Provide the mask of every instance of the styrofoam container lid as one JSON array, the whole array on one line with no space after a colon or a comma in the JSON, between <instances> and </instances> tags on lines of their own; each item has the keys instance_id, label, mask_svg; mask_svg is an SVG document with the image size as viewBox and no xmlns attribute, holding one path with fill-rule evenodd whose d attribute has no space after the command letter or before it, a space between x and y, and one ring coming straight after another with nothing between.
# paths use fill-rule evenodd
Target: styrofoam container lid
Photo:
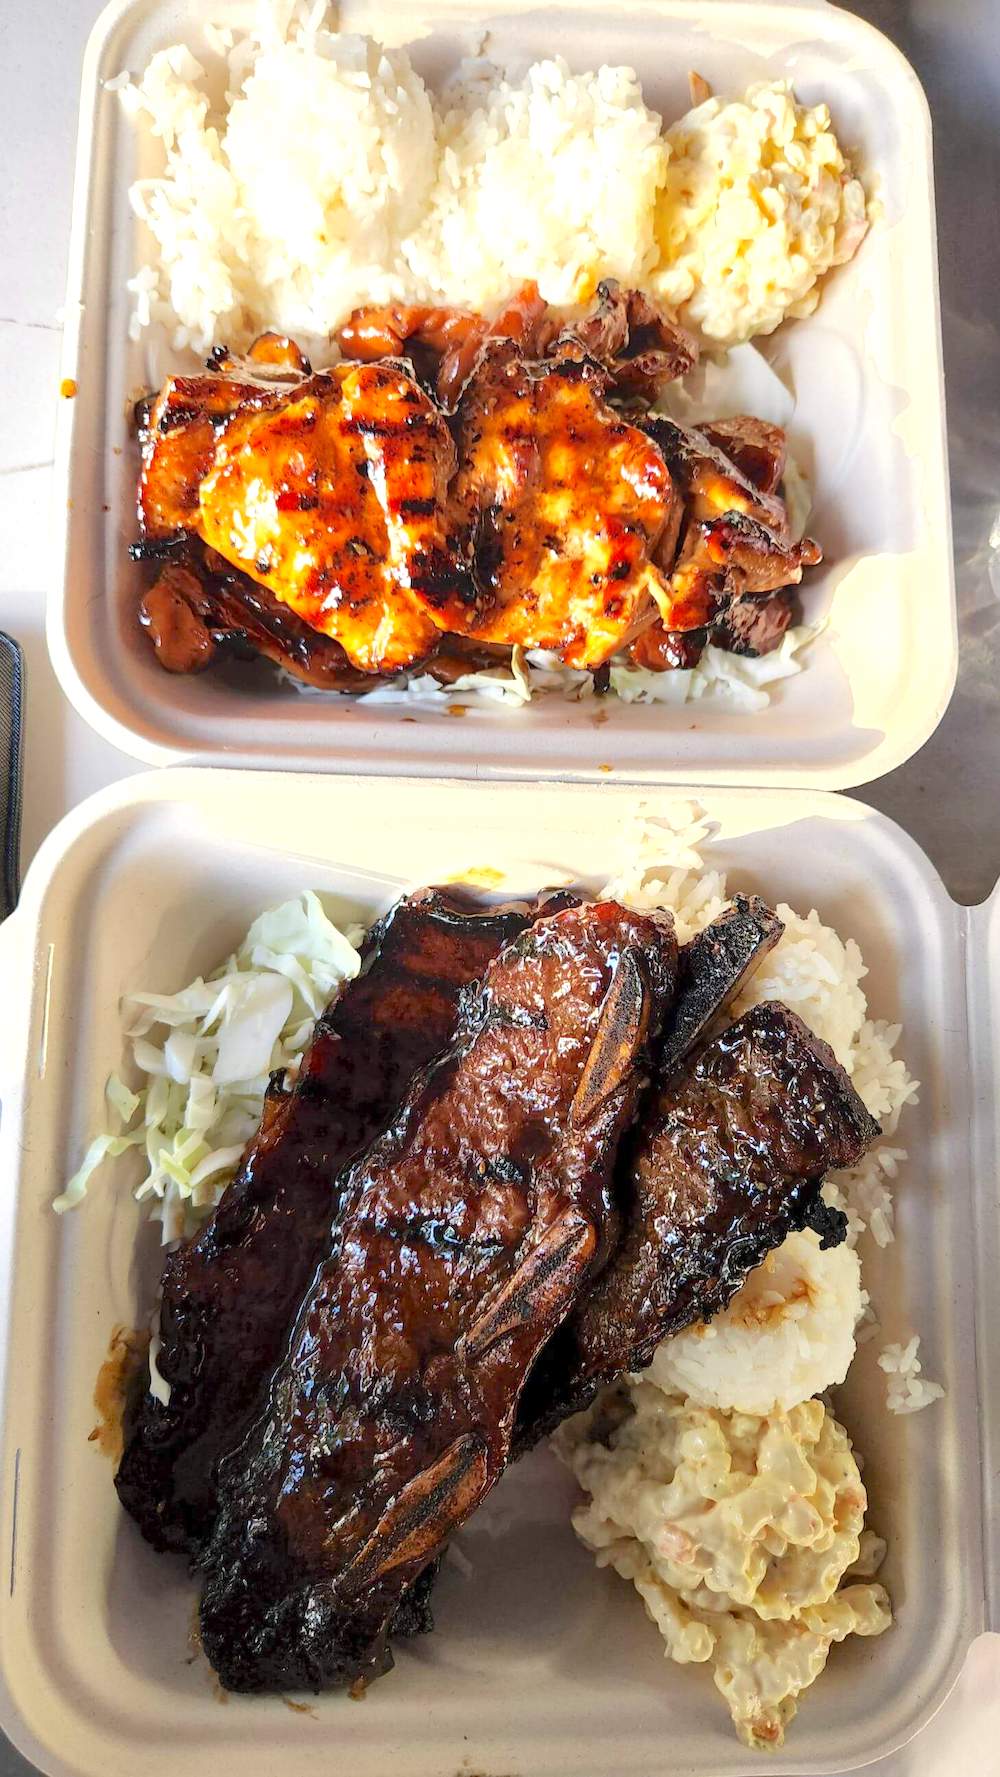
<instances>
[{"instance_id":1,"label":"styrofoam container lid","mask_svg":"<svg viewBox=\"0 0 1000 1777\"><path fill-rule=\"evenodd\" d=\"M421 73L436 79L470 48L470 27L488 27L490 52L519 66L557 50L576 70L623 62L637 69L648 102L672 121L688 108L687 72L694 67L721 93L737 93L758 79L792 78L800 100L829 102L838 134L856 160L882 212L855 260L828 279L818 311L759 343L794 391L791 445L815 484L810 528L826 548L826 564L807 579L806 615L830 618L800 674L774 687L772 705L757 715L705 700L675 707L538 696L522 710L477 704L457 723L440 707L378 707L355 699L304 696L265 669L244 668L177 677L160 670L135 618L141 571L126 558L135 530L136 455L127 417L137 392L159 383L177 358L129 340L127 278L157 252L128 211L129 182L157 171L159 144L136 134L104 82L126 68L137 75L157 48L182 40L205 54L201 0L114 0L96 25L85 63L63 370L77 385L76 399L61 403L55 484L62 560L49 605L49 644L60 681L77 710L111 742L149 763L204 762L364 772L592 779L611 770L628 780L845 787L877 778L916 752L940 721L954 685L957 651L948 499L929 115L917 78L897 50L862 20L814 0L759 5L749 0L628 0L613 6L590 0L538 9L514 0L497 15L486 0L344 0L341 23L398 42L415 36L414 59ZM219 0L212 19L246 18L242 0Z\"/></svg>"},{"instance_id":2,"label":"styrofoam container lid","mask_svg":"<svg viewBox=\"0 0 1000 1777\"><path fill-rule=\"evenodd\" d=\"M446 1777L466 1771L541 1777L659 1777L666 1765L703 1777L733 1777L761 1766L736 1740L706 1671L670 1666L633 1590L595 1567L570 1530L571 1482L544 1448L513 1468L457 1539L470 1567L447 1564L436 1595L436 1633L397 1650L397 1667L358 1703L325 1695L303 1715L276 1698L220 1702L206 1665L188 1651L194 1592L179 1563L151 1552L117 1505L109 1464L89 1442L95 1377L116 1324L135 1325L152 1303L161 1253L122 1179L96 1182L84 1209L58 1219L49 1205L102 1117L103 1084L121 1055L120 995L141 986L171 990L224 957L262 907L309 885L323 892L335 917L371 919L405 889L483 869L500 872L505 895L568 877L596 888L635 856L639 823L667 815L674 793L581 786L516 787L181 770L139 775L93 798L63 821L32 864L18 911L0 931L0 971L7 984L0 1036L0 1222L7 1360L0 1525L0 1725L41 1768L60 1777L170 1777L220 1768L258 1777L293 1768L308 1777ZM714 832L705 859L738 886L809 909L861 943L871 1015L904 1022L902 1052L921 1085L919 1104L906 1109L898 1138L910 1153L896 1190L897 1243L864 1259L886 1340L920 1333L927 1372L946 1383L946 1398L910 1418L888 1415L873 1345L861 1346L837 1409L865 1457L871 1523L889 1540L885 1577L897 1618L889 1635L836 1647L770 1768L838 1774L880 1757L915 1733L946 1697L971 1639L996 1616L995 1476L998 1453L998 1134L992 1084L1000 1038L1000 897L973 911L954 906L920 849L888 820L849 800L816 793L699 791Z\"/></svg>"}]
</instances>

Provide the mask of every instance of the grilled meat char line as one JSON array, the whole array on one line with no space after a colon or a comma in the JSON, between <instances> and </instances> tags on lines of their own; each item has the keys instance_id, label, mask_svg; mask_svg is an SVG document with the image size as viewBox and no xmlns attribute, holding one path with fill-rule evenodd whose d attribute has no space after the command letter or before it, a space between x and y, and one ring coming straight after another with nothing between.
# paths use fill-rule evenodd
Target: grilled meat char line
<instances>
[{"instance_id":1,"label":"grilled meat char line","mask_svg":"<svg viewBox=\"0 0 1000 1777\"><path fill-rule=\"evenodd\" d=\"M762 902L737 896L737 903L680 952L674 996L657 1056L657 1080L618 1164L616 1198L605 1203L605 1243L612 1257L594 1282L597 1260L562 1326L540 1351L520 1397L512 1451L517 1455L568 1413L588 1403L604 1379L647 1362L661 1337L723 1308L751 1268L793 1227L814 1226L826 1243L842 1238L844 1219L825 1207L819 1194L822 1171L854 1162L877 1131L828 1049L781 1005L762 1006L714 1039L705 1039L746 976L779 937L782 923ZM363 1601L364 1628L338 1619L342 1662L332 1674L288 1651L297 1634L286 1621L284 1635L271 1623L283 1651L246 1655L239 1688L268 1688L286 1683L348 1682L351 1671L372 1673L390 1663L386 1636L414 1633L431 1627L429 1600L439 1556L432 1551L396 1589L393 1606L371 1639L371 1600ZM750 1133L758 1171L733 1182L733 1132ZM139 1499L152 1474L147 1461L134 1466L133 1487ZM694 1156L677 1136L677 1125L699 1134ZM171 1545L154 1510L152 1541ZM728 1074L718 1061L720 1045L731 1053ZM153 1500L160 1498L163 1478L152 1477ZM271 1128L287 1095L264 1120ZM790 1125L787 1118L789 1091L796 1095ZM696 1041L702 1045L686 1064L683 1057ZM452 906L447 916L471 923ZM219 1440L222 1448L233 1448L232 1436ZM595 1071L606 1075L607 1054Z\"/></svg>"},{"instance_id":2,"label":"grilled meat char line","mask_svg":"<svg viewBox=\"0 0 1000 1777\"><path fill-rule=\"evenodd\" d=\"M205 1565L200 1631L205 1651L229 1689L318 1688L375 1676L389 1664L388 1629L400 1596L494 1484L507 1462L519 1391L531 1364L606 1253L612 1236L614 1163L619 1139L633 1117L646 1057L673 987L676 947L670 919L597 902L538 921L491 963L478 989L466 997L455 1042L413 1085L397 1116L350 1173L334 1246L307 1292L286 1354L275 1373L266 1410L220 1473L220 1511Z\"/></svg>"},{"instance_id":3,"label":"grilled meat char line","mask_svg":"<svg viewBox=\"0 0 1000 1777\"><path fill-rule=\"evenodd\" d=\"M663 1339L724 1309L752 1269L789 1233L810 1225L826 1244L837 1244L845 1235L845 1216L821 1202L824 1173L856 1163L879 1132L830 1048L781 1002L766 1002L750 1010L656 1082L621 1170L623 1238L611 1260L543 1354L522 1400L519 1442L524 1448L590 1402L600 1387L622 1373L644 1369Z\"/></svg>"},{"instance_id":4,"label":"grilled meat char line","mask_svg":"<svg viewBox=\"0 0 1000 1777\"><path fill-rule=\"evenodd\" d=\"M656 1058L658 1079L666 1078L734 999L748 975L754 971L780 940L785 927L776 912L758 897L738 895L727 909L679 950L677 989Z\"/></svg>"},{"instance_id":5,"label":"grilled meat char line","mask_svg":"<svg viewBox=\"0 0 1000 1777\"><path fill-rule=\"evenodd\" d=\"M631 642L637 663L661 670L696 658L707 637L746 653L777 645L794 608L785 590L820 556L815 545L789 543L783 506L774 493L784 465L784 439L779 430L747 417L688 433L638 406L695 361L694 342L646 297L605 284L592 314L562 327L533 291L521 292L493 323L453 310L395 307L357 312L341 336L350 358L316 376L291 342L263 335L246 363L218 353L208 377L171 377L155 399L141 404L140 556L169 552L169 567L141 601L141 620L167 670L201 670L220 653L258 652L314 686L359 692L379 677L433 661L457 636L480 648L544 647L574 666L595 670ZM435 396L447 385L447 412L438 407L416 368L439 352Z\"/></svg>"},{"instance_id":6,"label":"grilled meat char line","mask_svg":"<svg viewBox=\"0 0 1000 1777\"><path fill-rule=\"evenodd\" d=\"M154 1547L198 1554L215 1521L215 1464L242 1436L261 1390L281 1354L295 1311L319 1261L339 1204L336 1181L344 1166L370 1142L394 1111L415 1072L443 1048L453 1034L461 994L505 944L526 928L535 909L473 911L459 893L434 889L402 900L368 932L359 976L346 984L319 1020L291 1091L271 1087L261 1128L216 1209L195 1238L168 1254L163 1271L158 1366L171 1391L166 1405L149 1393L147 1373L127 1411L124 1451L115 1481L122 1503ZM562 907L574 898L561 895L549 905Z\"/></svg>"}]
</instances>

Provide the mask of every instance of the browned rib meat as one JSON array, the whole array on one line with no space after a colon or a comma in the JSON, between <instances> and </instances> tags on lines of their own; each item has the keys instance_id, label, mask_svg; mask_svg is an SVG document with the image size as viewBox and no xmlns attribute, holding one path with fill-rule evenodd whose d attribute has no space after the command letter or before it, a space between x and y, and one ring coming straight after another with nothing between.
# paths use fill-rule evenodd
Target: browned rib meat
<instances>
[{"instance_id":1,"label":"browned rib meat","mask_svg":"<svg viewBox=\"0 0 1000 1777\"><path fill-rule=\"evenodd\" d=\"M167 1256L162 1283L160 1372L172 1390L168 1406L144 1392L133 1406L116 1483L122 1502L153 1546L197 1552L215 1521L217 1459L239 1441L261 1386L278 1360L300 1299L325 1248L340 1204L337 1176L394 1112L415 1071L429 1061L452 1037L460 993L529 919L527 912L472 913L450 892L432 891L400 902L367 936L362 974L346 986L320 1019L291 1092L272 1091L261 1130L217 1209L196 1238Z\"/></svg>"},{"instance_id":2,"label":"browned rib meat","mask_svg":"<svg viewBox=\"0 0 1000 1777\"><path fill-rule=\"evenodd\" d=\"M504 1467L522 1379L606 1249L616 1145L634 1110L648 1036L655 1034L672 983L676 951L669 922L600 902L538 922L492 964L478 993L466 1001L455 1046L414 1085L398 1117L344 1181L349 1200L338 1241L306 1296L287 1355L275 1373L267 1411L222 1472L219 1524L208 1555L201 1619L203 1647L226 1685L239 1690L319 1688L375 1675L388 1664L387 1627L402 1593L489 1490Z\"/></svg>"},{"instance_id":3,"label":"browned rib meat","mask_svg":"<svg viewBox=\"0 0 1000 1777\"><path fill-rule=\"evenodd\" d=\"M644 1368L663 1338L723 1309L752 1268L793 1229L813 1225L831 1242L843 1237L843 1216L823 1206L819 1187L827 1170L856 1164L879 1131L829 1048L783 1005L770 1001L751 1010L658 1084L644 1112L624 1179L624 1236L612 1260L542 1356L522 1399L519 1441L524 1447L591 1400L599 1387L622 1372Z\"/></svg>"},{"instance_id":4,"label":"browned rib meat","mask_svg":"<svg viewBox=\"0 0 1000 1777\"><path fill-rule=\"evenodd\" d=\"M656 1058L657 1078L666 1080L736 997L744 981L774 948L785 929L777 913L758 897L737 895L731 905L679 951L677 987Z\"/></svg>"}]
</instances>

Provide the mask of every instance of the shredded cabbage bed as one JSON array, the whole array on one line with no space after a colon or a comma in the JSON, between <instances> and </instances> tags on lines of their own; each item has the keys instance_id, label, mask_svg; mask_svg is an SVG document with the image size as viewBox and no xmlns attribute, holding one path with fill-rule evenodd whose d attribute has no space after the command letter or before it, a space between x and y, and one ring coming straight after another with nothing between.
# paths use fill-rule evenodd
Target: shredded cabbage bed
<instances>
[{"instance_id":1,"label":"shredded cabbage bed","mask_svg":"<svg viewBox=\"0 0 1000 1777\"><path fill-rule=\"evenodd\" d=\"M220 1198L258 1126L270 1074L277 1069L295 1071L316 1019L337 988L358 973L363 926L342 930L331 922L315 892L305 892L259 915L235 953L205 979L200 976L176 994L135 993L124 1002L133 1014L126 1036L140 1084L134 1091L115 1073L106 1084L107 1124L89 1145L81 1165L52 1206L60 1214L84 1201L91 1178L102 1164L134 1149L143 1151L146 1170L133 1195L161 1222L164 1244L191 1232Z\"/></svg>"}]
</instances>

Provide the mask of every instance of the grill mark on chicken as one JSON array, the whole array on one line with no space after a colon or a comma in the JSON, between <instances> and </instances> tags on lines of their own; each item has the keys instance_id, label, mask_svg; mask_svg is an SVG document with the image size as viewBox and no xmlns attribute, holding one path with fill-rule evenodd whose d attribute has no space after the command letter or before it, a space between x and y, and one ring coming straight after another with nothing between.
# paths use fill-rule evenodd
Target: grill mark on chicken
<instances>
[{"instance_id":1,"label":"grill mark on chicken","mask_svg":"<svg viewBox=\"0 0 1000 1777\"><path fill-rule=\"evenodd\" d=\"M437 646L437 631L411 596L413 586L455 581L462 573L462 552L447 529L446 491L455 466L454 447L444 420L402 366L386 363L342 366L281 391L253 391L242 401L228 383L224 404L213 390L213 377L199 379L219 413L165 433L154 409L145 449L140 515L160 528L167 518L195 533L231 565L247 573L316 629L343 645L350 664L368 672L392 672L420 661ZM161 491L157 473L159 463L174 503Z\"/></svg>"},{"instance_id":2,"label":"grill mark on chicken","mask_svg":"<svg viewBox=\"0 0 1000 1777\"><path fill-rule=\"evenodd\" d=\"M287 339L266 335L245 361L218 353L210 376L170 379L154 402L141 404L140 542L132 553L176 562L185 538L200 538L229 563L229 602L253 583L344 655L324 657L311 677L304 647L289 648L288 670L312 683L363 691L364 681L427 666L458 637L484 648L543 648L575 667L596 671L627 649L633 662L656 671L695 664L706 639L739 652L764 652L780 643L794 605L780 594L821 558L811 539L792 544L779 491L786 450L782 430L745 415L686 429L639 407L695 361L692 339L643 295L606 283L591 314L561 326L528 286L491 322L460 311L398 305L356 312L341 338L355 358L315 377ZM145 599L142 616L169 670L200 670L223 648L251 647L280 662L285 638L273 620L197 624L194 598L178 601L176 581ZM423 387L413 364L433 359L453 413L447 418ZM181 564L198 573L197 555L187 549Z\"/></svg>"},{"instance_id":3,"label":"grill mark on chicken","mask_svg":"<svg viewBox=\"0 0 1000 1777\"><path fill-rule=\"evenodd\" d=\"M524 1449L571 1413L587 1405L605 1381L648 1364L662 1339L725 1308L750 1271L792 1230L812 1225L832 1244L843 1237L845 1218L822 1203L819 1190L826 1171L856 1164L879 1131L829 1047L780 1002L765 1002L752 1009L655 1084L619 1176L624 1232L613 1258L545 1351L523 1394L517 1443Z\"/></svg>"},{"instance_id":4,"label":"grill mark on chicken","mask_svg":"<svg viewBox=\"0 0 1000 1777\"><path fill-rule=\"evenodd\" d=\"M677 498L659 450L604 400L608 375L587 358L567 353L538 362L526 362L511 344L502 341L489 346L464 393L457 420L459 466L453 495L471 538L475 603L460 599L435 608L437 622L486 642L554 649L571 666L594 668L620 649L639 626L653 620L663 582L651 559Z\"/></svg>"},{"instance_id":5,"label":"grill mark on chicken","mask_svg":"<svg viewBox=\"0 0 1000 1777\"><path fill-rule=\"evenodd\" d=\"M401 901L366 937L361 974L344 988L319 1020L293 1089L268 1094L262 1128L215 1211L195 1238L168 1256L163 1272L159 1368L172 1393L166 1406L147 1392L148 1374L130 1411L125 1448L116 1483L121 1501L154 1547L198 1552L215 1519L215 1463L239 1441L262 1385L276 1363L303 1292L323 1252L338 1211L337 1174L393 1113L413 1074L443 1048L453 1033L460 993L529 922L530 911L470 912L457 894L434 890ZM545 905L565 906L566 896Z\"/></svg>"},{"instance_id":6,"label":"grill mark on chicken","mask_svg":"<svg viewBox=\"0 0 1000 1777\"><path fill-rule=\"evenodd\" d=\"M673 981L676 952L670 920L599 902L539 921L491 964L478 990L466 998L455 1045L413 1085L400 1113L343 1182L349 1202L333 1250L307 1292L287 1354L276 1370L266 1412L221 1472L220 1519L207 1556L201 1642L225 1685L240 1690L319 1688L372 1677L391 1663L386 1634L399 1597L496 1481L507 1459L518 1393L537 1352L565 1314L607 1245L615 1148L633 1112L642 1075L644 1031L655 1034ZM455 1230L456 1240L415 1258L392 1231L400 1220L431 1213ZM570 1114L595 1045L608 1059L608 1088L587 1094L592 1108L581 1122ZM489 1161L511 1155L528 1168L528 1183L498 1178ZM607 1021L636 1041L627 1065L607 1037ZM643 1006L621 1003L637 991ZM623 967L627 987L613 991Z\"/></svg>"}]
</instances>

